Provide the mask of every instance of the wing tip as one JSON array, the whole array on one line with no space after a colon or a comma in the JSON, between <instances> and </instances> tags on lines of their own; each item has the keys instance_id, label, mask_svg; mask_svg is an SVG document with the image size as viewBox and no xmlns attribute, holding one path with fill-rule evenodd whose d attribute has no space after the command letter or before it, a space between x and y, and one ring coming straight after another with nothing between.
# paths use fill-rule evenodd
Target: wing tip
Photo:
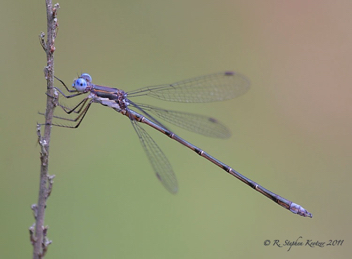
<instances>
[{"instance_id":1,"label":"wing tip","mask_svg":"<svg viewBox=\"0 0 352 259\"><path fill-rule=\"evenodd\" d=\"M233 71L225 71L224 75L227 76L231 76L235 75L235 72Z\"/></svg>"}]
</instances>

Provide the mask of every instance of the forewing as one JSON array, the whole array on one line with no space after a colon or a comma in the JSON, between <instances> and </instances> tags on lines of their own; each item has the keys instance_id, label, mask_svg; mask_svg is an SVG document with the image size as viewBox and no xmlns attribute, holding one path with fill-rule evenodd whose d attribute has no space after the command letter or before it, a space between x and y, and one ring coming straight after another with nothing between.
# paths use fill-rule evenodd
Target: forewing
<instances>
[{"instance_id":1,"label":"forewing","mask_svg":"<svg viewBox=\"0 0 352 259\"><path fill-rule=\"evenodd\" d=\"M190 79L170 84L155 86L151 86L142 88L128 93L128 96L133 97L147 95L156 98L168 101L181 102L208 102L221 101L234 98L243 94L249 90L249 82L247 78L239 73L231 72L223 72L221 73L217 73Z\"/></svg>"}]
</instances>

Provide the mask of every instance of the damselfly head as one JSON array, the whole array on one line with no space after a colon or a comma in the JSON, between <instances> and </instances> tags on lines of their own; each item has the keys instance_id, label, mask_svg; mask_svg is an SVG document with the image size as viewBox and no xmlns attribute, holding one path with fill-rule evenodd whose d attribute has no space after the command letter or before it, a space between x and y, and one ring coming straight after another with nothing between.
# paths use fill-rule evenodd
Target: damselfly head
<instances>
[{"instance_id":1,"label":"damselfly head","mask_svg":"<svg viewBox=\"0 0 352 259\"><path fill-rule=\"evenodd\" d=\"M76 89L77 91L81 92L85 92L88 86L87 82L83 77L82 79L81 77L77 79L73 82L72 87Z\"/></svg>"},{"instance_id":2,"label":"damselfly head","mask_svg":"<svg viewBox=\"0 0 352 259\"><path fill-rule=\"evenodd\" d=\"M72 87L76 89L77 91L82 92L86 92L89 85L91 84L92 80L91 76L89 74L85 73L84 73L77 79L75 79L72 85Z\"/></svg>"}]
</instances>

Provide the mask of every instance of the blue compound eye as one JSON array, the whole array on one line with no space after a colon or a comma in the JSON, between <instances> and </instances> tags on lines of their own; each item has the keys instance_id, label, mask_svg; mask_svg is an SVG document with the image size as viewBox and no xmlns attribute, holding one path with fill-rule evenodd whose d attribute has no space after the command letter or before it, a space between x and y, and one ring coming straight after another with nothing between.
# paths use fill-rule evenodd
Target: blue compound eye
<instances>
[{"instance_id":1,"label":"blue compound eye","mask_svg":"<svg viewBox=\"0 0 352 259\"><path fill-rule=\"evenodd\" d=\"M86 80L87 82L91 83L92 82L92 78L88 73L85 73L81 74L80 78L82 78Z\"/></svg>"},{"instance_id":2,"label":"blue compound eye","mask_svg":"<svg viewBox=\"0 0 352 259\"><path fill-rule=\"evenodd\" d=\"M79 78L75 80L73 84L73 86L76 90L80 92L84 92L86 89L88 85L86 80L83 78Z\"/></svg>"}]
</instances>

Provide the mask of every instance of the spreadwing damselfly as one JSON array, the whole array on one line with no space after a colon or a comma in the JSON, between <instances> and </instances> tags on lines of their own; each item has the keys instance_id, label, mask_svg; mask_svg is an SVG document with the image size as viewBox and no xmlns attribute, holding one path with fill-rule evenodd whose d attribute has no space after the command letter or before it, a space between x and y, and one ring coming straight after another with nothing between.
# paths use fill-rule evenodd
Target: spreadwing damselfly
<instances>
[{"instance_id":1,"label":"spreadwing damselfly","mask_svg":"<svg viewBox=\"0 0 352 259\"><path fill-rule=\"evenodd\" d=\"M276 194L264 188L260 185L244 176L232 168L172 132L158 120L161 119L194 132L213 137L224 138L229 137L229 130L214 118L195 114L168 110L149 105L141 104L131 100L137 97L148 96L167 101L190 103L196 103L221 101L237 97L245 93L249 88L249 81L241 74L233 72L222 72L199 77L170 84L166 84L141 88L134 91L126 92L120 89L93 84L91 75L84 73L73 81L73 89L69 89L62 80L58 79L70 94L66 94L58 88L54 87L64 98L73 98L85 94L85 98L72 108L67 107L58 102L58 106L67 114L76 113L77 117L73 119L57 116L53 116L58 119L74 122L76 124L72 126L60 124L51 124L57 126L71 128L78 128L88 111L92 103L98 103L111 108L129 118L136 133L157 177L169 192L176 193L178 189L177 180L170 163L162 151L156 143L141 125L145 124L164 134L188 148L246 184L281 206L298 215L312 218L312 214L299 205Z\"/></svg>"}]
</instances>

